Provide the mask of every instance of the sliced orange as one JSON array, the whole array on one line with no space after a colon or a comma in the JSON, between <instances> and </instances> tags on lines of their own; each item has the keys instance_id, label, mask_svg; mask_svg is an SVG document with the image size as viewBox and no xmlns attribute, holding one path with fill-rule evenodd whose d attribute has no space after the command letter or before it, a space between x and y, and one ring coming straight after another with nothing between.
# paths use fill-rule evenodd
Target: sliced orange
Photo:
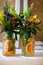
<instances>
[{"instance_id":1,"label":"sliced orange","mask_svg":"<svg viewBox=\"0 0 43 65\"><path fill-rule=\"evenodd\" d=\"M11 40L6 40L4 43L4 50L6 51L10 50L13 46Z\"/></svg>"},{"instance_id":2,"label":"sliced orange","mask_svg":"<svg viewBox=\"0 0 43 65\"><path fill-rule=\"evenodd\" d=\"M26 41L29 42L34 42L34 38L30 38Z\"/></svg>"},{"instance_id":3,"label":"sliced orange","mask_svg":"<svg viewBox=\"0 0 43 65\"><path fill-rule=\"evenodd\" d=\"M31 42L27 44L26 47L26 53L32 56L34 55L34 43Z\"/></svg>"},{"instance_id":4,"label":"sliced orange","mask_svg":"<svg viewBox=\"0 0 43 65\"><path fill-rule=\"evenodd\" d=\"M3 55L11 56L15 54L15 51L8 51L3 53L5 54Z\"/></svg>"}]
</instances>

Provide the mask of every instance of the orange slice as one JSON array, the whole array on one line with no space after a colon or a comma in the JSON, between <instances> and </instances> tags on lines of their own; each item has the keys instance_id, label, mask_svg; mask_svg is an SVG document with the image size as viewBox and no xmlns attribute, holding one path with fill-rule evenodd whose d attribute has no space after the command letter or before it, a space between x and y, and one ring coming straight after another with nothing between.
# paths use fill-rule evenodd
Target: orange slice
<instances>
[{"instance_id":1,"label":"orange slice","mask_svg":"<svg viewBox=\"0 0 43 65\"><path fill-rule=\"evenodd\" d=\"M15 55L15 51L7 51L9 52L4 52L4 55L10 56Z\"/></svg>"},{"instance_id":2,"label":"orange slice","mask_svg":"<svg viewBox=\"0 0 43 65\"><path fill-rule=\"evenodd\" d=\"M26 50L27 54L31 55L32 57L34 54L34 43L31 42L26 45Z\"/></svg>"},{"instance_id":3,"label":"orange slice","mask_svg":"<svg viewBox=\"0 0 43 65\"><path fill-rule=\"evenodd\" d=\"M13 46L11 41L10 40L6 40L4 43L4 50L6 51L10 50Z\"/></svg>"},{"instance_id":4,"label":"orange slice","mask_svg":"<svg viewBox=\"0 0 43 65\"><path fill-rule=\"evenodd\" d=\"M30 38L26 41L29 42L34 42L34 38Z\"/></svg>"}]
</instances>

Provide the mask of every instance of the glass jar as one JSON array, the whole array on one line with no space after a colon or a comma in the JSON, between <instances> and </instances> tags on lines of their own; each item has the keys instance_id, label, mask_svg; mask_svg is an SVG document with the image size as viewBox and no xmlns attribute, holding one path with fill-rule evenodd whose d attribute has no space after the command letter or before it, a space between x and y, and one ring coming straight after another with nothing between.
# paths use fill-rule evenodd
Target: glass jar
<instances>
[{"instance_id":1,"label":"glass jar","mask_svg":"<svg viewBox=\"0 0 43 65\"><path fill-rule=\"evenodd\" d=\"M26 33L21 40L22 53L22 55L27 56L34 56L34 41L35 41L33 36L29 37L28 38Z\"/></svg>"},{"instance_id":2,"label":"glass jar","mask_svg":"<svg viewBox=\"0 0 43 65\"><path fill-rule=\"evenodd\" d=\"M4 37L3 44L3 55L7 56L11 56L15 55L15 40L12 36L8 36L8 35Z\"/></svg>"}]
</instances>

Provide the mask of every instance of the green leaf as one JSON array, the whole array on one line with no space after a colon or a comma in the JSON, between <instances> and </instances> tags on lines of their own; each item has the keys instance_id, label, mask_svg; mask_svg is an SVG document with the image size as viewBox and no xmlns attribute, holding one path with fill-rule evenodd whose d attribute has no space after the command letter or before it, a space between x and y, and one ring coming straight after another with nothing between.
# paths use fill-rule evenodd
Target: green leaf
<instances>
[{"instance_id":1,"label":"green leaf","mask_svg":"<svg viewBox=\"0 0 43 65\"><path fill-rule=\"evenodd\" d=\"M33 2L30 6L30 9L33 10L35 4Z\"/></svg>"},{"instance_id":2,"label":"green leaf","mask_svg":"<svg viewBox=\"0 0 43 65\"><path fill-rule=\"evenodd\" d=\"M0 34L4 32L4 30L2 30L1 32L0 30Z\"/></svg>"},{"instance_id":3,"label":"green leaf","mask_svg":"<svg viewBox=\"0 0 43 65\"><path fill-rule=\"evenodd\" d=\"M21 30L20 33L20 34L21 39L24 35L24 30Z\"/></svg>"},{"instance_id":4,"label":"green leaf","mask_svg":"<svg viewBox=\"0 0 43 65\"><path fill-rule=\"evenodd\" d=\"M11 11L15 11L14 8L13 4L10 8Z\"/></svg>"},{"instance_id":5,"label":"green leaf","mask_svg":"<svg viewBox=\"0 0 43 65\"><path fill-rule=\"evenodd\" d=\"M33 27L31 27L31 33L35 35L36 35L37 32L35 28Z\"/></svg>"},{"instance_id":6,"label":"green leaf","mask_svg":"<svg viewBox=\"0 0 43 65\"><path fill-rule=\"evenodd\" d=\"M36 25L36 30L37 28L40 32L42 30L37 26Z\"/></svg>"},{"instance_id":7,"label":"green leaf","mask_svg":"<svg viewBox=\"0 0 43 65\"><path fill-rule=\"evenodd\" d=\"M2 24L1 20L0 22L0 26Z\"/></svg>"}]
</instances>

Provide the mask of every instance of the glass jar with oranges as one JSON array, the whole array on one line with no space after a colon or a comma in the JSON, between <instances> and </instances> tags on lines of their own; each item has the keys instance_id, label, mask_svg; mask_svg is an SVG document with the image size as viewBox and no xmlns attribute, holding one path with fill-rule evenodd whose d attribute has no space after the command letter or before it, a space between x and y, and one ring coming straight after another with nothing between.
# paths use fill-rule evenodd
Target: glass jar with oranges
<instances>
[{"instance_id":1,"label":"glass jar with oranges","mask_svg":"<svg viewBox=\"0 0 43 65\"><path fill-rule=\"evenodd\" d=\"M22 51L22 55L27 56L34 56L34 37L33 36L29 37L28 38L27 34L25 34L22 39L21 42Z\"/></svg>"},{"instance_id":2,"label":"glass jar with oranges","mask_svg":"<svg viewBox=\"0 0 43 65\"><path fill-rule=\"evenodd\" d=\"M5 35L3 42L3 55L8 56L14 56L15 54L15 38L14 40L13 35L9 36L10 35Z\"/></svg>"}]
</instances>

